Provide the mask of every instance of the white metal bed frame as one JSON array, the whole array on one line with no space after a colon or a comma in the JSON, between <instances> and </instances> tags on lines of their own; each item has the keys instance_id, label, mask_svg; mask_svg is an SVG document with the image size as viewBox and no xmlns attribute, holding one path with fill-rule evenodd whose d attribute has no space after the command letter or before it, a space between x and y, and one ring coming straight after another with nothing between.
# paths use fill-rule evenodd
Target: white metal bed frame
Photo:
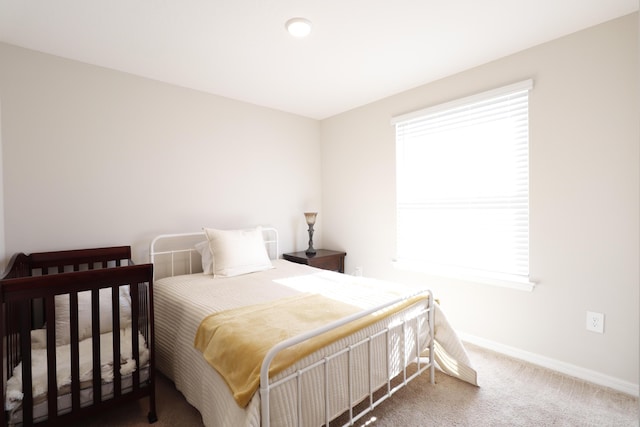
<instances>
[{"instance_id":1,"label":"white metal bed frame","mask_svg":"<svg viewBox=\"0 0 640 427\"><path fill-rule=\"evenodd\" d=\"M355 314L281 342L269 350L262 364L260 372L261 427L270 427L270 391L290 381L297 381L297 419L299 425L302 419L302 410L301 381L304 374L320 366L324 368L324 378L325 426L329 426L330 421L336 418L331 416L328 381L329 377L330 361L345 354L348 358L347 377L349 404L345 426L352 425L419 375L428 369L431 384L435 384L434 333L434 300L431 290L425 290L378 306ZM274 382L269 377L270 364L279 352L290 347L356 320L397 304L403 301L423 294L428 296L428 307L418 311L400 322L368 336L363 339L321 359L313 364L300 369ZM188 272L178 274L193 274L193 253L198 251L192 246L178 249L156 250L160 241L171 239L205 237L204 231L187 233L163 234L153 239L150 245L150 262L155 263L158 255L170 255L171 269L171 276L175 275L174 263L176 254L188 254ZM367 346L369 380L368 395L355 402L352 393L352 356L356 349ZM374 386L372 378L372 357L371 344L377 337L386 336L386 387ZM392 351L390 336L395 329L400 329L402 338L399 353L402 357L402 373L392 378L390 355ZM271 259L276 259L280 256L277 230L273 228L262 228L267 250ZM407 359L405 331L406 324L416 321L415 336L415 356ZM421 332L419 326L421 317L426 317L428 328L428 357L422 357L422 352L425 348L419 345ZM369 404L359 408L358 414L354 414L354 408L366 399ZM412 363L416 364L415 370L409 373L407 367Z\"/></svg>"}]
</instances>

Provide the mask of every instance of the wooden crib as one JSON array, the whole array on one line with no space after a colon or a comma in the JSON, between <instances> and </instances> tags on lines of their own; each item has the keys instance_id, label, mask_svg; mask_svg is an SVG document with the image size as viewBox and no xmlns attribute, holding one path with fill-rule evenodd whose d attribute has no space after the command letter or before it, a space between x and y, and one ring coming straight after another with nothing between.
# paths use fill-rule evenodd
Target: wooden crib
<instances>
[{"instance_id":1,"label":"wooden crib","mask_svg":"<svg viewBox=\"0 0 640 427\"><path fill-rule=\"evenodd\" d=\"M133 399L149 397L149 423L156 422L153 304L153 268L152 264L132 265L130 246L26 254L20 253L13 256L5 273L0 279L0 326L2 337L0 348L3 358L3 376L2 399L5 409L0 425L65 425Z\"/></svg>"}]
</instances>

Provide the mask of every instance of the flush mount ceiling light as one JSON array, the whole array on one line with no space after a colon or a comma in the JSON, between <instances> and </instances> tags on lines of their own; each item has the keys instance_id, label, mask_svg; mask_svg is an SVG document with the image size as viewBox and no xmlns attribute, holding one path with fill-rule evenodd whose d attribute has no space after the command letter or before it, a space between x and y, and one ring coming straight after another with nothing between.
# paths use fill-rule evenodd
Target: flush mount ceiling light
<instances>
[{"instance_id":1,"label":"flush mount ceiling light","mask_svg":"<svg viewBox=\"0 0 640 427\"><path fill-rule=\"evenodd\" d=\"M311 22L304 18L297 17L289 20L285 23L285 27L290 34L295 37L306 37L310 33L311 29Z\"/></svg>"}]
</instances>

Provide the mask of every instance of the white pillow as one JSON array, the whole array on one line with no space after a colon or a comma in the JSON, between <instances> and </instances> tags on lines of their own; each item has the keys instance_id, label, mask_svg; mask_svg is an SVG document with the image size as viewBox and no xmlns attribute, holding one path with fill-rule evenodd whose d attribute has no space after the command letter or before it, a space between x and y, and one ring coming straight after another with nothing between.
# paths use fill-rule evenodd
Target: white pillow
<instances>
[{"instance_id":1,"label":"white pillow","mask_svg":"<svg viewBox=\"0 0 640 427\"><path fill-rule=\"evenodd\" d=\"M56 340L56 345L70 344L70 319L69 294L55 296ZM87 338L91 337L92 333L91 306L91 291L78 292L78 332L80 341ZM99 291L99 312L100 334L112 331L111 288L104 288ZM129 286L119 286L119 293L120 315L120 327L124 328L131 325L131 302Z\"/></svg>"},{"instance_id":2,"label":"white pillow","mask_svg":"<svg viewBox=\"0 0 640 427\"><path fill-rule=\"evenodd\" d=\"M195 249L198 251L201 256L201 260L203 273L209 275L213 274L213 258L208 241L202 241L195 245Z\"/></svg>"},{"instance_id":3,"label":"white pillow","mask_svg":"<svg viewBox=\"0 0 640 427\"><path fill-rule=\"evenodd\" d=\"M214 260L213 267L213 271L214 277L219 276L230 277L253 272L261 271L273 268L266 249L261 227L250 230L221 230L204 228Z\"/></svg>"}]
</instances>

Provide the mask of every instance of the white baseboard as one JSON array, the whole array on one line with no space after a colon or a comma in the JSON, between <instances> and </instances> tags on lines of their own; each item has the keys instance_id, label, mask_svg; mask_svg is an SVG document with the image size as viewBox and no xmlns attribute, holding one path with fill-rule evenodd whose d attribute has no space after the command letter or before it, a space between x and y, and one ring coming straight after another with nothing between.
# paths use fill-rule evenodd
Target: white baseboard
<instances>
[{"instance_id":1,"label":"white baseboard","mask_svg":"<svg viewBox=\"0 0 640 427\"><path fill-rule=\"evenodd\" d=\"M640 385L632 383L591 370L550 358L505 345L489 340L461 332L457 332L461 340L512 357L580 379L603 386L637 397L640 395Z\"/></svg>"}]
</instances>

